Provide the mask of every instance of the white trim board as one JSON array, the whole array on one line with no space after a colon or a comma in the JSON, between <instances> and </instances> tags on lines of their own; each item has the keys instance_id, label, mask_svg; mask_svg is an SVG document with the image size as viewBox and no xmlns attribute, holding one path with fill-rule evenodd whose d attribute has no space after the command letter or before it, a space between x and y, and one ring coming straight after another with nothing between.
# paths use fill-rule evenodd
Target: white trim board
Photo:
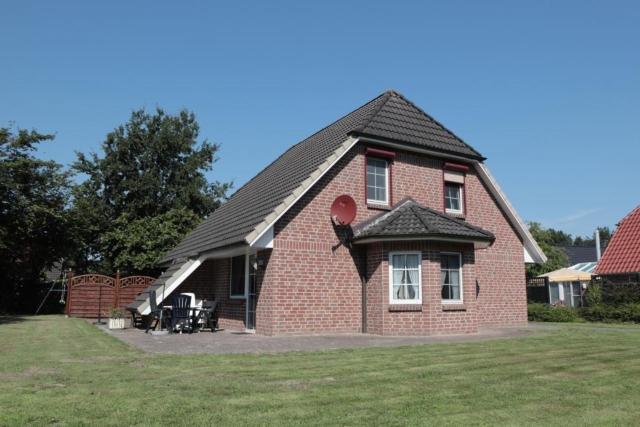
<instances>
[{"instance_id":1,"label":"white trim board","mask_svg":"<svg viewBox=\"0 0 640 427\"><path fill-rule=\"evenodd\" d=\"M169 278L165 282L162 289L156 292L156 304L160 304L164 298L168 296L182 283L203 263L205 259L203 256L197 259L192 259L185 261L179 270L178 270ZM149 299L147 299L146 306L143 310L139 310L142 315L148 315L150 312L150 308Z\"/></svg>"}]
</instances>

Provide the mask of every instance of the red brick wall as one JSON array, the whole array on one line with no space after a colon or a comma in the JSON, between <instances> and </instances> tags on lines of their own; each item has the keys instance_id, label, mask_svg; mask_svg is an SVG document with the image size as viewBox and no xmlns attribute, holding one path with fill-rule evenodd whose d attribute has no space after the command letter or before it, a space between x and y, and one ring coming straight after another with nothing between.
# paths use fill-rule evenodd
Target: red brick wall
<instances>
[{"instance_id":1,"label":"red brick wall","mask_svg":"<svg viewBox=\"0 0 640 427\"><path fill-rule=\"evenodd\" d=\"M274 247L266 272L267 279L261 297L269 302L258 322L258 331L271 334L317 332L358 332L361 327L361 250L358 246L351 251L341 245L329 217L330 205L339 194L350 194L356 201L358 212L355 224L381 212L366 206L365 199L364 146L358 145L350 152L276 223ZM474 171L470 170L465 181L466 221L491 231L497 236L493 247L475 252L471 246L452 248L464 250L464 276L465 308L459 311L443 311L440 296L439 252L444 247L435 243L416 244L423 252L423 280L424 294L422 311L388 311L388 251L393 245L369 245L367 271L369 282L366 289L368 302L367 321L369 332L402 335L436 333L473 332L482 324L512 324L526 322L526 300L522 244L512 227ZM398 152L392 168L392 203L410 196L419 203L443 211L443 160L406 152ZM479 295L476 302L476 280L479 287Z\"/></svg>"}]
</instances>

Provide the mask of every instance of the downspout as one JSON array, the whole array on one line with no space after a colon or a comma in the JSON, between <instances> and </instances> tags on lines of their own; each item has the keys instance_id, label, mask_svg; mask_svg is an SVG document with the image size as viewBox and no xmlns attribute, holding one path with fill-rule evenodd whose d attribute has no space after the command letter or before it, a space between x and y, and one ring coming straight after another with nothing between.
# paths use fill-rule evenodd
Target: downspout
<instances>
[{"instance_id":1,"label":"downspout","mask_svg":"<svg viewBox=\"0 0 640 427\"><path fill-rule=\"evenodd\" d=\"M362 325L361 327L362 333L367 333L367 279L368 281L367 272L367 259L368 255L367 248L368 245L363 245L361 252L361 276L362 296L361 300L362 308Z\"/></svg>"}]
</instances>

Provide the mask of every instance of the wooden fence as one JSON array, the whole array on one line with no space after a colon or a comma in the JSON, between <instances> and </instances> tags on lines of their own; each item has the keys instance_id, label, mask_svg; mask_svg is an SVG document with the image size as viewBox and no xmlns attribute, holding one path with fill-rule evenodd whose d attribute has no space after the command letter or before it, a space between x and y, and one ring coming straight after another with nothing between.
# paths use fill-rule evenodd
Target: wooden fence
<instances>
[{"instance_id":1,"label":"wooden fence","mask_svg":"<svg viewBox=\"0 0 640 427\"><path fill-rule=\"evenodd\" d=\"M69 273L67 291L66 314L73 317L96 318L100 312L103 317L108 317L110 309L114 307L124 310L126 306L134 300L137 295L153 283L157 279L147 276L131 276L120 278L118 273L115 277L97 274L90 274L75 276Z\"/></svg>"}]
</instances>

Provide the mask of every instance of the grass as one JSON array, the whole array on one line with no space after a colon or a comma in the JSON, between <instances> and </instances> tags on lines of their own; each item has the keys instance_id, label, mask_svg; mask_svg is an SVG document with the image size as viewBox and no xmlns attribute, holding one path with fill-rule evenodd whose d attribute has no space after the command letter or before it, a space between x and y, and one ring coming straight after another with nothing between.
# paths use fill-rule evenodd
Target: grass
<instances>
[{"instance_id":1,"label":"grass","mask_svg":"<svg viewBox=\"0 0 640 427\"><path fill-rule=\"evenodd\" d=\"M445 344L396 348L377 348L269 355L200 355L178 356L151 355L132 349L84 321L54 316L0 319L0 425L280 425L302 424L413 425L417 424L520 425L633 425L640 419L640 327L630 326L595 326L591 324L562 324L556 330L522 338L459 344Z\"/></svg>"}]
</instances>

